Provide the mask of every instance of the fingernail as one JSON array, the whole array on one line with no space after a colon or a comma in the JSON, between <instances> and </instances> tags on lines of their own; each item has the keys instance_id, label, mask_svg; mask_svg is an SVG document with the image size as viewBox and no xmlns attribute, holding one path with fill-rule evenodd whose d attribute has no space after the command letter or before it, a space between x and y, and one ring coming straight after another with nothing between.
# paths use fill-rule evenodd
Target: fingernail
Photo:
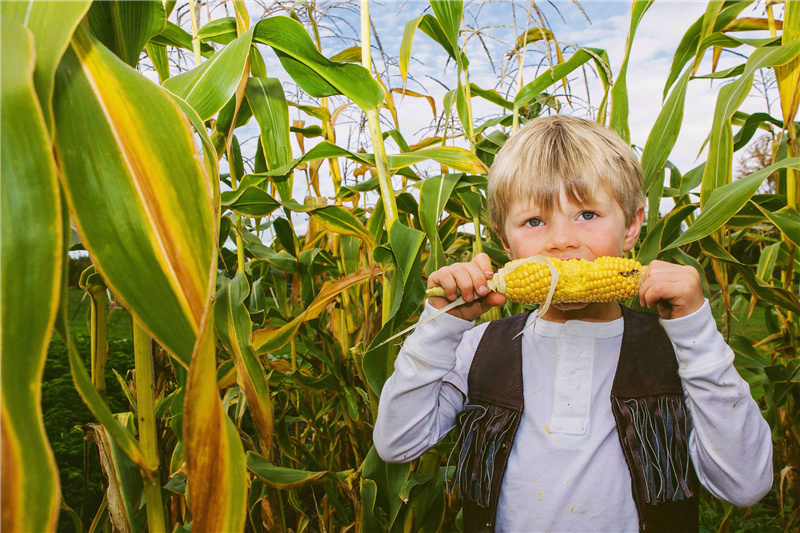
<instances>
[{"instance_id":1,"label":"fingernail","mask_svg":"<svg viewBox=\"0 0 800 533\"><path fill-rule=\"evenodd\" d=\"M466 302L470 302L472 301L474 297L473 293L470 293L462 295L464 299Z\"/></svg>"},{"instance_id":2,"label":"fingernail","mask_svg":"<svg viewBox=\"0 0 800 533\"><path fill-rule=\"evenodd\" d=\"M490 270L488 270L483 273L488 277L493 277L494 273Z\"/></svg>"},{"instance_id":3,"label":"fingernail","mask_svg":"<svg viewBox=\"0 0 800 533\"><path fill-rule=\"evenodd\" d=\"M479 286L477 290L478 293L482 295L486 294L487 290L487 287L485 286Z\"/></svg>"}]
</instances>

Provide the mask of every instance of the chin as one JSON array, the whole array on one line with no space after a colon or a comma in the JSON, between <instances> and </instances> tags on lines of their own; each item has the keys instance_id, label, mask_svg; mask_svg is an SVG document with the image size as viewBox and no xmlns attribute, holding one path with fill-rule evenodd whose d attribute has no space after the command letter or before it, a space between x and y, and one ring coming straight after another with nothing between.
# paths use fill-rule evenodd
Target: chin
<instances>
[{"instance_id":1,"label":"chin","mask_svg":"<svg viewBox=\"0 0 800 533\"><path fill-rule=\"evenodd\" d=\"M583 309L590 304L587 302L580 303L553 303L551 306L554 308L559 310L563 312L568 311Z\"/></svg>"}]
</instances>

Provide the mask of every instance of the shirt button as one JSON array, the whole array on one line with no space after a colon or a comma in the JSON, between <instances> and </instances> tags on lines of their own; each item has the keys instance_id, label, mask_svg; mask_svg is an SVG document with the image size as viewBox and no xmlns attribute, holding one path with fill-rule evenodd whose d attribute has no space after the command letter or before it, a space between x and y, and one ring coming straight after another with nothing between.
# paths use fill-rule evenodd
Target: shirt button
<instances>
[{"instance_id":1,"label":"shirt button","mask_svg":"<svg viewBox=\"0 0 800 533\"><path fill-rule=\"evenodd\" d=\"M567 388L572 390L576 389L580 387L580 383L577 379L573 378L568 378L566 381L566 386Z\"/></svg>"}]
</instances>

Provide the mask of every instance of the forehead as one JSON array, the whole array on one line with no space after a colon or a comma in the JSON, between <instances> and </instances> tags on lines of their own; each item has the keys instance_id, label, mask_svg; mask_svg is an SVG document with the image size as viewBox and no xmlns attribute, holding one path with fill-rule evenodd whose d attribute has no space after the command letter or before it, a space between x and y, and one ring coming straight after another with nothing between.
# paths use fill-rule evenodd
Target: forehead
<instances>
[{"instance_id":1,"label":"forehead","mask_svg":"<svg viewBox=\"0 0 800 533\"><path fill-rule=\"evenodd\" d=\"M509 206L509 214L532 211L537 211L548 213L555 211L568 211L572 209L604 209L609 210L621 208L616 200L604 185L598 185L592 189L590 194L587 190L582 196L576 191L570 191L562 185L557 194L549 195L543 198L537 198L536 194L518 195L512 200Z\"/></svg>"}]
</instances>

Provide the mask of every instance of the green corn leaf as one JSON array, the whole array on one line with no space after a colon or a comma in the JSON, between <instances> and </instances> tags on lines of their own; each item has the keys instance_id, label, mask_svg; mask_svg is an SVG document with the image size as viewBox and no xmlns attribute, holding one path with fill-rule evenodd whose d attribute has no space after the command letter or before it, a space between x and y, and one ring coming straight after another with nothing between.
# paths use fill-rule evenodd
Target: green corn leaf
<instances>
[{"instance_id":1,"label":"green corn leaf","mask_svg":"<svg viewBox=\"0 0 800 533\"><path fill-rule=\"evenodd\" d=\"M387 156L390 170L396 170L431 159L451 168L465 172L478 174L488 172L487 168L474 154L462 148L449 146L445 147L438 146ZM283 176L302 163L329 158L344 157L368 166L375 166L374 155L351 152L327 141L322 141L303 156L282 167L269 172L259 174L256 176Z\"/></svg>"},{"instance_id":2,"label":"green corn leaf","mask_svg":"<svg viewBox=\"0 0 800 533\"><path fill-rule=\"evenodd\" d=\"M375 507L378 491L377 484L372 480L362 478L361 482L360 491L362 501L361 504L361 517L362 531L365 533L381 533L386 531L377 518L375 514Z\"/></svg>"},{"instance_id":3,"label":"green corn leaf","mask_svg":"<svg viewBox=\"0 0 800 533\"><path fill-rule=\"evenodd\" d=\"M355 215L345 207L339 206L322 206L308 211L311 216L328 230L341 235L348 235L360 238L369 249L377 246L373 236Z\"/></svg>"},{"instance_id":4,"label":"green corn leaf","mask_svg":"<svg viewBox=\"0 0 800 533\"><path fill-rule=\"evenodd\" d=\"M73 218L85 245L106 282L151 335L181 362L188 366L211 289L211 274L215 253L211 186L204 172L186 120L174 102L157 86L129 67L79 28L58 70L54 97L55 141L63 185Z\"/></svg>"},{"instance_id":5,"label":"green corn leaf","mask_svg":"<svg viewBox=\"0 0 800 533\"><path fill-rule=\"evenodd\" d=\"M522 107L535 99L542 91L578 68L590 60L597 61L603 51L598 49L586 48L579 48L567 61L547 70L531 82L525 85L517 94L513 103L518 107Z\"/></svg>"},{"instance_id":6,"label":"green corn leaf","mask_svg":"<svg viewBox=\"0 0 800 533\"><path fill-rule=\"evenodd\" d=\"M226 191L221 193L221 206L228 208L238 214L253 218L260 218L269 215L276 209L280 207L280 203L260 187L251 184L250 186L242 187L234 191Z\"/></svg>"},{"instance_id":7,"label":"green corn leaf","mask_svg":"<svg viewBox=\"0 0 800 533\"><path fill-rule=\"evenodd\" d=\"M364 357L363 368L369 385L378 396L389 374L391 350L390 344L381 344L387 339L411 316L415 313L425 296L425 285L419 273L421 269L421 250L425 237L424 232L399 224L394 224L390 231L389 244L375 249L373 255L378 262L393 262L397 270L394 274L396 278L395 293L392 298L393 306L390 310L390 316L371 343ZM382 255L389 257L378 257Z\"/></svg>"},{"instance_id":8,"label":"green corn leaf","mask_svg":"<svg viewBox=\"0 0 800 533\"><path fill-rule=\"evenodd\" d=\"M167 90L165 90L192 124L195 131L199 136L203 144L203 155L206 167L207 176L219 176L218 162L214 145L202 121L196 111L183 99ZM215 200L219 195L219 181L213 180L214 184L213 191Z\"/></svg>"},{"instance_id":9,"label":"green corn leaf","mask_svg":"<svg viewBox=\"0 0 800 533\"><path fill-rule=\"evenodd\" d=\"M732 123L736 124L738 122L741 127L734 137L734 152L744 148L758 129L772 131L768 124L771 124L782 129L782 123L777 119L766 113L754 113L750 115L737 111L732 119ZM744 118L743 122L740 121Z\"/></svg>"},{"instance_id":10,"label":"green corn leaf","mask_svg":"<svg viewBox=\"0 0 800 533\"><path fill-rule=\"evenodd\" d=\"M793 243L797 246L800 246L800 215L792 206L787 206L775 212L764 209L760 204L755 204L759 209L781 232L785 236Z\"/></svg>"},{"instance_id":11,"label":"green corn leaf","mask_svg":"<svg viewBox=\"0 0 800 533\"><path fill-rule=\"evenodd\" d=\"M766 47L774 44L779 43L780 39L776 37L772 37L756 39L737 38L724 33L713 33L705 38L701 44L700 49L705 50L710 47L720 47L733 49L743 45L747 45L757 48Z\"/></svg>"},{"instance_id":12,"label":"green corn leaf","mask_svg":"<svg viewBox=\"0 0 800 533\"><path fill-rule=\"evenodd\" d=\"M322 97L343 94L364 110L375 109L384 101L384 89L372 78L368 70L359 65L344 63L334 63L318 52L310 36L300 23L288 17L271 17L261 20L255 27L254 40L272 47L287 72L299 86L312 97Z\"/></svg>"},{"instance_id":13,"label":"green corn leaf","mask_svg":"<svg viewBox=\"0 0 800 533\"><path fill-rule=\"evenodd\" d=\"M51 102L55 71L75 29L90 8L91 1L87 0L65 2L25 1L0 1L0 14L15 19L33 34L35 66L33 76L35 89L48 131L52 134L52 107Z\"/></svg>"},{"instance_id":14,"label":"green corn leaf","mask_svg":"<svg viewBox=\"0 0 800 533\"><path fill-rule=\"evenodd\" d=\"M404 88L406 84L413 40L417 29L421 30L425 34L440 45L457 64L463 69L467 65L466 57L460 50L457 44L458 27L456 27L454 40L442 26L439 20L434 15L426 14L410 21L406 24L401 42L398 63ZM459 6L452 6L453 12L445 5L441 5L436 8L445 13L444 18L450 23L455 15L455 11ZM462 2L452 2L454 4L464 5ZM441 2L439 4L446 4L451 2ZM450 26L448 29L452 32Z\"/></svg>"},{"instance_id":15,"label":"green corn leaf","mask_svg":"<svg viewBox=\"0 0 800 533\"><path fill-rule=\"evenodd\" d=\"M210 58L199 66L187 72L172 77L164 82L164 87L185 100L196 111L203 121L207 120L215 115L229 100L234 93L241 80L253 35L253 28L216 53Z\"/></svg>"},{"instance_id":16,"label":"green corn leaf","mask_svg":"<svg viewBox=\"0 0 800 533\"><path fill-rule=\"evenodd\" d=\"M660 219L654 224L652 228L648 228L648 232L637 253L636 259L643 264L648 264L653 260L657 259L662 250L663 243L674 240L674 233L679 230L681 224L697 207L693 204L677 207L664 217Z\"/></svg>"},{"instance_id":17,"label":"green corn leaf","mask_svg":"<svg viewBox=\"0 0 800 533\"><path fill-rule=\"evenodd\" d=\"M636 30L643 16L652 3L652 0L635 0L633 4L629 30L626 42L625 54L616 80L611 89L609 124L610 129L617 132L624 141L630 144L630 132L628 122L629 107L628 102L626 77L628 62Z\"/></svg>"},{"instance_id":18,"label":"green corn leaf","mask_svg":"<svg viewBox=\"0 0 800 533\"><path fill-rule=\"evenodd\" d=\"M282 347L296 334L300 326L305 321L314 319L324 310L327 305L343 291L352 286L379 275L381 271L377 264L371 267L367 267L355 273L325 284L310 304L304 311L290 322L282 326L265 328L253 332L252 345L259 354L269 353Z\"/></svg>"},{"instance_id":19,"label":"green corn leaf","mask_svg":"<svg viewBox=\"0 0 800 533\"><path fill-rule=\"evenodd\" d=\"M723 79L735 77L741 75L743 72L745 67L744 63L725 70L709 73L711 74L694 76L693 75L692 79Z\"/></svg>"},{"instance_id":20,"label":"green corn leaf","mask_svg":"<svg viewBox=\"0 0 800 533\"><path fill-rule=\"evenodd\" d=\"M363 465L363 479L373 480L377 485L377 494L376 505L386 513L387 519L386 530L389 530L399 513L402 502L400 494L408 480L410 473L410 463L393 464L384 462L379 456L373 445L368 453Z\"/></svg>"},{"instance_id":21,"label":"green corn leaf","mask_svg":"<svg viewBox=\"0 0 800 533\"><path fill-rule=\"evenodd\" d=\"M702 46L706 37L713 33L719 15L724 3L724 0L710 0L706 6L706 10L702 18L699 37L700 44L697 51L695 65L699 64L705 50Z\"/></svg>"},{"instance_id":22,"label":"green corn leaf","mask_svg":"<svg viewBox=\"0 0 800 533\"><path fill-rule=\"evenodd\" d=\"M255 236L247 232L243 232L243 238L246 250L256 258L265 261L279 270L292 273L297 271L297 261L295 257L286 251L276 252L270 248L262 244L260 240Z\"/></svg>"},{"instance_id":23,"label":"green corn leaf","mask_svg":"<svg viewBox=\"0 0 800 533\"><path fill-rule=\"evenodd\" d=\"M663 92L663 97L665 100L672 84L676 81L687 62L698 53L698 45L700 38L704 16L700 16L690 27L684 35L677 48ZM723 7L715 19L714 30L717 31L727 26L731 21L735 19L742 10L752 3L752 0L746 0L732 2L727 6Z\"/></svg>"},{"instance_id":24,"label":"green corn leaf","mask_svg":"<svg viewBox=\"0 0 800 533\"><path fill-rule=\"evenodd\" d=\"M759 260L756 272L756 276L764 281L769 282L772 278L773 273L782 243L778 242L765 247L759 255Z\"/></svg>"},{"instance_id":25,"label":"green corn leaf","mask_svg":"<svg viewBox=\"0 0 800 533\"><path fill-rule=\"evenodd\" d=\"M166 46L157 44L152 42L149 42L144 46L148 56L151 60L159 76L159 81L163 84L164 81L170 77L169 62Z\"/></svg>"},{"instance_id":26,"label":"green corn leaf","mask_svg":"<svg viewBox=\"0 0 800 533\"><path fill-rule=\"evenodd\" d=\"M643 174L643 188L646 194L649 191L667 160L678 137L682 123L686 91L690 73L688 69L670 94L656 120L646 142L641 158L641 162Z\"/></svg>"},{"instance_id":27,"label":"green corn leaf","mask_svg":"<svg viewBox=\"0 0 800 533\"><path fill-rule=\"evenodd\" d=\"M0 407L2 413L2 446L3 450L2 487L2 529L10 531L55 531L59 506L59 479L54 458L46 436L40 401L41 383L49 341L58 306L63 254L61 208L55 167L50 150L50 139L34 87L34 46L32 34L16 21L3 15L0 19L1 56L3 71L3 80L0 93L2 149L0 164L0 183L2 187L2 281L0 288Z\"/></svg>"},{"instance_id":28,"label":"green corn leaf","mask_svg":"<svg viewBox=\"0 0 800 533\"><path fill-rule=\"evenodd\" d=\"M495 104L508 110L513 110L514 106L513 102L509 101L504 98L495 90L486 90L479 87L473 83L470 83L470 93L474 96L479 96L490 102Z\"/></svg>"},{"instance_id":29,"label":"green corn leaf","mask_svg":"<svg viewBox=\"0 0 800 533\"><path fill-rule=\"evenodd\" d=\"M436 18L440 25L445 36L453 49L457 49L459 33L462 21L463 9L463 2L459 0L431 0L430 4Z\"/></svg>"},{"instance_id":30,"label":"green corn leaf","mask_svg":"<svg viewBox=\"0 0 800 533\"><path fill-rule=\"evenodd\" d=\"M152 43L165 46L172 46L192 51L192 36L188 32L172 22L168 21L163 31L157 35L153 36L150 41ZM201 43L201 53L202 57L207 58L214 54L214 49L208 43Z\"/></svg>"},{"instance_id":31,"label":"green corn leaf","mask_svg":"<svg viewBox=\"0 0 800 533\"><path fill-rule=\"evenodd\" d=\"M800 313L800 303L792 292L769 284L758 278L752 268L739 262L711 237L706 237L700 241L700 246L704 254L733 267L753 294L760 300L772 303L794 313Z\"/></svg>"},{"instance_id":32,"label":"green corn leaf","mask_svg":"<svg viewBox=\"0 0 800 533\"><path fill-rule=\"evenodd\" d=\"M431 250L424 270L427 275L447 264L441 241L438 234L438 224L445 205L448 201L454 188L463 174L459 173L452 173L426 179L422 183L420 194L420 220L430 242Z\"/></svg>"},{"instance_id":33,"label":"green corn leaf","mask_svg":"<svg viewBox=\"0 0 800 533\"><path fill-rule=\"evenodd\" d=\"M362 52L361 47L357 46L352 46L354 47L349 47L336 54L329 59L334 62L361 63L362 57Z\"/></svg>"},{"instance_id":34,"label":"green corn leaf","mask_svg":"<svg viewBox=\"0 0 800 533\"><path fill-rule=\"evenodd\" d=\"M701 206L705 204L713 190L730 182L732 174L733 137L731 123L734 112L739 108L746 98L752 85L754 74L758 69L782 65L790 61L800 53L800 41L786 45L757 49L748 58L744 72L739 79L721 88L718 97L710 139L707 159L701 189Z\"/></svg>"},{"instance_id":35,"label":"green corn leaf","mask_svg":"<svg viewBox=\"0 0 800 533\"><path fill-rule=\"evenodd\" d=\"M135 67L139 61L142 50L150 39L164 30L166 25L166 16L163 2L150 0L105 0L101 2L93 2L86 17L90 31L96 38L131 67Z\"/></svg>"},{"instance_id":36,"label":"green corn leaf","mask_svg":"<svg viewBox=\"0 0 800 533\"><path fill-rule=\"evenodd\" d=\"M667 250L702 239L720 228L746 204L768 176L777 170L784 168L800 168L800 158L787 158L738 180L718 188L712 192L701 213L692 226L677 239L663 249Z\"/></svg>"},{"instance_id":37,"label":"green corn leaf","mask_svg":"<svg viewBox=\"0 0 800 533\"><path fill-rule=\"evenodd\" d=\"M267 455L271 453L274 419L269 386L263 365L251 347L250 340L253 325L244 302L250 292L250 288L245 273L240 273L232 280L223 282L215 297L214 311L216 327L221 340L233 357L237 371L237 382L247 401L248 409L257 433L261 452Z\"/></svg>"},{"instance_id":38,"label":"green corn leaf","mask_svg":"<svg viewBox=\"0 0 800 533\"><path fill-rule=\"evenodd\" d=\"M198 36L202 42L213 42L226 45L237 38L236 17L223 17L209 22L198 30Z\"/></svg>"},{"instance_id":39,"label":"green corn leaf","mask_svg":"<svg viewBox=\"0 0 800 533\"><path fill-rule=\"evenodd\" d=\"M292 153L290 141L289 120L289 114L284 92L279 80L272 78L261 78L255 77L248 80L245 95L261 130L260 141L268 171L285 166L292 161ZM292 194L292 173L290 172L287 179L276 180L275 184L281 199L286 200L290 199Z\"/></svg>"},{"instance_id":40,"label":"green corn leaf","mask_svg":"<svg viewBox=\"0 0 800 533\"><path fill-rule=\"evenodd\" d=\"M233 94L240 80L253 41L271 46L289 75L311 96L320 97L344 94L363 109L372 109L380 105L384 97L383 89L370 75L368 71L359 65L332 62L318 52L311 38L301 24L287 17L271 17L262 20L247 32L234 40L201 65L186 73L170 78L165 84L171 91L186 99L205 121L221 109Z\"/></svg>"},{"instance_id":41,"label":"green corn leaf","mask_svg":"<svg viewBox=\"0 0 800 533\"><path fill-rule=\"evenodd\" d=\"M762 369L770 364L764 361L763 357L759 353L752 345L747 337L740 335L732 335L728 342L735 354L735 364L737 368L745 368Z\"/></svg>"}]
</instances>

